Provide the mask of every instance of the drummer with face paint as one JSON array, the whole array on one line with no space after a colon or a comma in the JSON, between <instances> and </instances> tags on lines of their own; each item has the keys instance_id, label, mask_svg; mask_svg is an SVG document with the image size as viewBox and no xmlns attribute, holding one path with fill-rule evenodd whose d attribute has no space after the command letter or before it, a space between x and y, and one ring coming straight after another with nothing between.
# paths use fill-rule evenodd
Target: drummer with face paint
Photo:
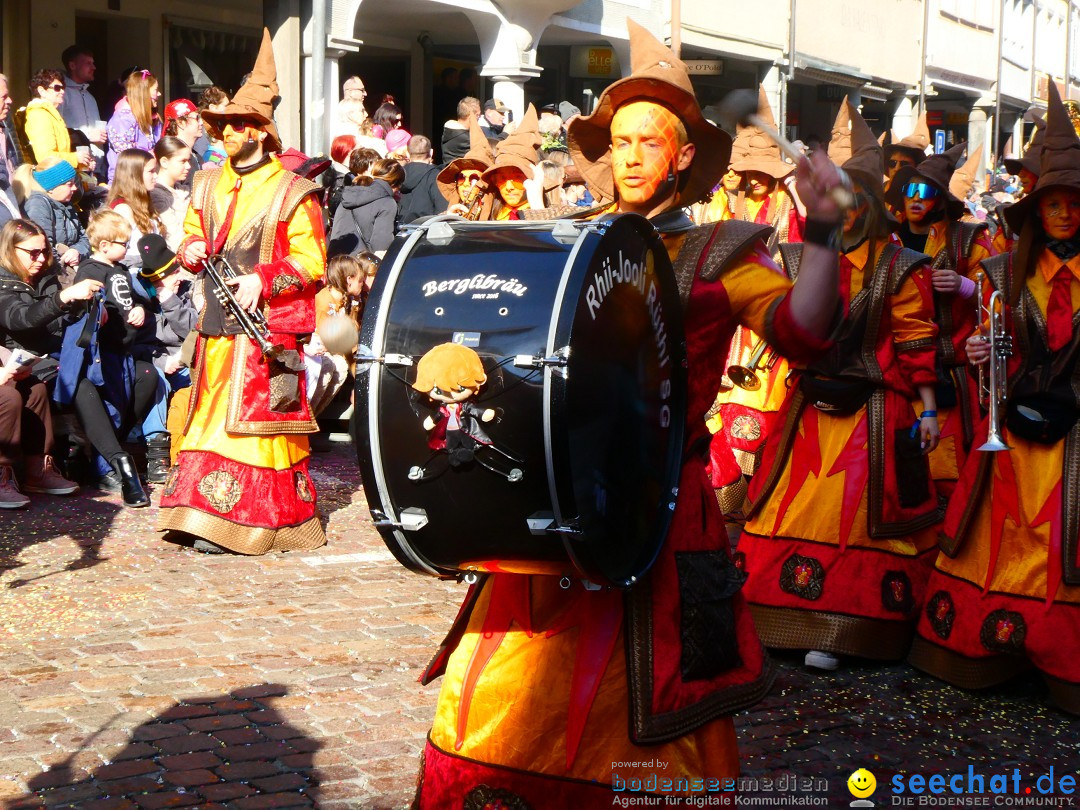
<instances>
[{"instance_id":1,"label":"drummer with face paint","mask_svg":"<svg viewBox=\"0 0 1080 810\"><path fill-rule=\"evenodd\" d=\"M425 750L416 807L474 806L607 808L618 786L658 776L674 780L665 792L681 796L674 779L734 779L740 770L731 714L754 703L768 691L775 676L739 592L744 577L731 559L724 523L706 475L702 448L709 446L704 416L718 387L727 345L736 326L744 323L796 362L823 352L837 313L837 252L830 245L836 237L841 214L827 192L841 180L823 153L799 164L799 192L808 209L807 244L798 283L793 286L774 266L765 246L770 228L751 223L723 222L695 228L681 209L704 198L727 167L731 138L703 119L684 63L642 27L630 21L632 75L606 88L593 115L570 122L569 151L596 199L614 200L606 211L647 216L658 229L684 291L688 370L688 426L673 519L655 565L630 590L596 589L558 577L495 573L473 585L450 632L422 680L445 676L436 716ZM477 520L469 531L483 532L483 520Z\"/></svg>"}]
</instances>

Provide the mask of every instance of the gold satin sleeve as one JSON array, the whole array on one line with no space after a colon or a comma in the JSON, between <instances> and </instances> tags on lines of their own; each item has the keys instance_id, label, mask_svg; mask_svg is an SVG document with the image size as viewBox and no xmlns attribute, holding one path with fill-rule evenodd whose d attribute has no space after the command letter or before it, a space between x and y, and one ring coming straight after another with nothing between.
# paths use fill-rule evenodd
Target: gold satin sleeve
<instances>
[{"instance_id":1,"label":"gold satin sleeve","mask_svg":"<svg viewBox=\"0 0 1080 810\"><path fill-rule=\"evenodd\" d=\"M937 338L938 326L934 321L930 282L919 274L924 272L917 269L906 278L897 293L889 296L888 307L892 324L893 339L894 343L907 343L912 341Z\"/></svg>"},{"instance_id":2,"label":"gold satin sleeve","mask_svg":"<svg viewBox=\"0 0 1080 810\"><path fill-rule=\"evenodd\" d=\"M791 282L780 270L768 255L763 245L759 244L741 262L726 271L721 278L735 320L758 335L765 334L767 316L774 303L788 293L792 286Z\"/></svg>"}]
</instances>

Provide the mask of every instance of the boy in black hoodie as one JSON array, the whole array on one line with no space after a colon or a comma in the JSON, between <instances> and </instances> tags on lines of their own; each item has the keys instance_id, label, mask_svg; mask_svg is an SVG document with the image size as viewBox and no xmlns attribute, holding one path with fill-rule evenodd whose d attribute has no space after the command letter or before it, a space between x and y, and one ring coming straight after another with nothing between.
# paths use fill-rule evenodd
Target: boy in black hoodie
<instances>
[{"instance_id":1,"label":"boy in black hoodie","mask_svg":"<svg viewBox=\"0 0 1080 810\"><path fill-rule=\"evenodd\" d=\"M132 228L120 213L110 210L100 210L89 221L87 232L92 252L91 256L80 263L75 278L75 282L88 278L103 282L106 299L107 320L102 326L99 335L100 348L105 351L124 352L133 340L137 331L144 323L146 314L144 308L136 304L132 294L130 276L126 266L119 263L126 255Z\"/></svg>"}]
</instances>

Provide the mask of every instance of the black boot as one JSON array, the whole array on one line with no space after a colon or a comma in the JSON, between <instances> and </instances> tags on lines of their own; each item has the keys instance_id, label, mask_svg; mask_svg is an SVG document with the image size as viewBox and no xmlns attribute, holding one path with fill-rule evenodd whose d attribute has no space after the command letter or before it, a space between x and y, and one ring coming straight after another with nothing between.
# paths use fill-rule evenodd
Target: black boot
<instances>
[{"instance_id":1,"label":"black boot","mask_svg":"<svg viewBox=\"0 0 1080 810\"><path fill-rule=\"evenodd\" d=\"M124 452L110 459L110 464L121 480L121 492L125 505L132 507L143 507L150 504L150 500L144 490L132 457Z\"/></svg>"},{"instance_id":2,"label":"black boot","mask_svg":"<svg viewBox=\"0 0 1080 810\"><path fill-rule=\"evenodd\" d=\"M170 465L170 457L171 435L166 432L156 432L146 438L147 478L148 483L164 483L167 477Z\"/></svg>"}]
</instances>

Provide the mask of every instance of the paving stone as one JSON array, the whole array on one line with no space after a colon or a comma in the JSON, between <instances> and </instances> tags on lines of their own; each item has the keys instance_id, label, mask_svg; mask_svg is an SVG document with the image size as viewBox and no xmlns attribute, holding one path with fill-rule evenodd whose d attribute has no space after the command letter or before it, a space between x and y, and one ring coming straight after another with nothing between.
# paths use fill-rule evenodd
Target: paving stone
<instances>
[{"instance_id":1,"label":"paving stone","mask_svg":"<svg viewBox=\"0 0 1080 810\"><path fill-rule=\"evenodd\" d=\"M419 686L415 680L455 615L465 587L410 573L391 559L370 521L350 447L314 456L311 464L331 544L321 550L256 557L211 557L165 543L154 530L158 509L126 510L116 496L35 499L32 511L0 525L0 806L7 810L49 807L107 810L178 806L216 810L316 806L330 810L373 810L408 806L440 685ZM777 687L761 703L735 718L744 776L757 777L795 773L842 785L854 767L868 766L883 784L890 773L997 767L1013 762L1028 778L1055 766L1058 773L1075 772L1080 724L1049 707L1045 688L1033 677L973 696L924 677L903 665L872 666L850 661L831 676L806 671L797 655L779 655Z\"/></svg>"}]
</instances>

